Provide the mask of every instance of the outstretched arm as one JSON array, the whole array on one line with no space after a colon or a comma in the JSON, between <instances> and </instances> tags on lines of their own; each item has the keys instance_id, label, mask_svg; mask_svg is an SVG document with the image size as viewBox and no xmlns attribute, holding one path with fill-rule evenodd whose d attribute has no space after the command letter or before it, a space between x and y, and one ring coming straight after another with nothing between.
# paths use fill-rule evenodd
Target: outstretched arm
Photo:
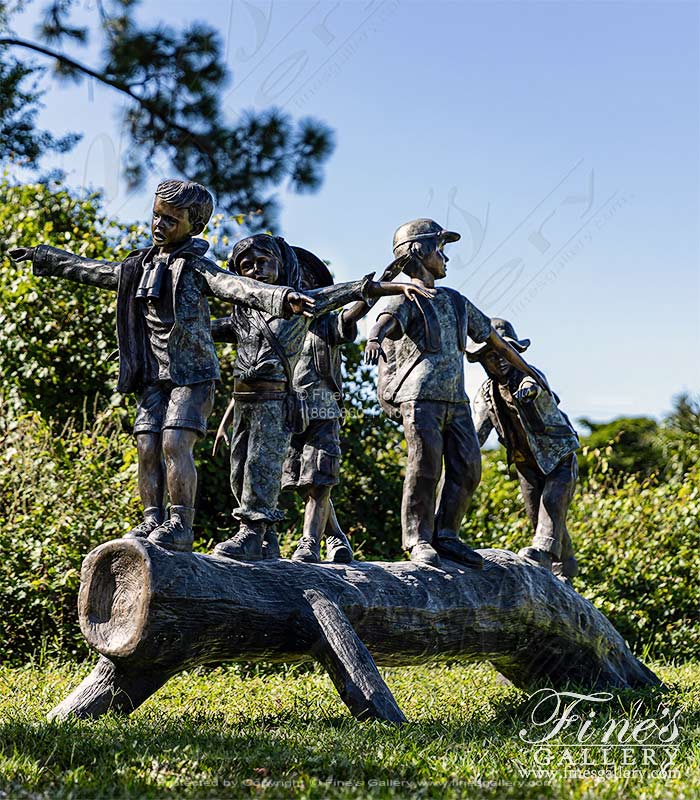
<instances>
[{"instance_id":1,"label":"outstretched arm","mask_svg":"<svg viewBox=\"0 0 700 800\"><path fill-rule=\"evenodd\" d=\"M436 297L436 289L425 286L422 282L403 283L401 282L372 282L368 290L370 297L384 297L402 295L407 299L414 302L418 296L430 299Z\"/></svg>"},{"instance_id":2,"label":"outstretched arm","mask_svg":"<svg viewBox=\"0 0 700 800\"><path fill-rule=\"evenodd\" d=\"M48 276L63 277L76 282L116 291L118 286L120 263L96 260L81 257L60 249L44 245L31 248L17 248L8 252L10 256L15 262L31 261L34 274L38 276Z\"/></svg>"},{"instance_id":3,"label":"outstretched arm","mask_svg":"<svg viewBox=\"0 0 700 800\"><path fill-rule=\"evenodd\" d=\"M357 322L365 316L376 302L376 298L357 302L342 311L343 322L347 324L353 324ZM406 256L401 257L393 260L384 270L380 278L380 283L385 284L391 282L400 272L406 263ZM434 297L435 292L430 293L430 289L417 280L416 285L421 287L426 290L425 296ZM404 289L400 290L409 300L414 298L408 295ZM394 285L405 286L410 284L392 284ZM398 293L395 289L390 291ZM423 293L416 291L414 293Z\"/></svg>"},{"instance_id":4,"label":"outstretched arm","mask_svg":"<svg viewBox=\"0 0 700 800\"><path fill-rule=\"evenodd\" d=\"M408 300L413 300L418 296L429 298L435 297L435 290L430 289L419 283L396 283L371 280L371 274L359 281L337 284L308 292L317 303L313 311L313 316L319 316L339 307L352 300L362 301L362 308L359 303L354 308L354 315L364 311L364 304L369 305L371 300L381 297L404 295Z\"/></svg>"},{"instance_id":5,"label":"outstretched arm","mask_svg":"<svg viewBox=\"0 0 700 800\"><path fill-rule=\"evenodd\" d=\"M234 274L220 268L207 259L200 259L197 266L204 278L208 290L208 294L279 317L288 317L292 314L302 314L306 316L313 316L315 302L311 297L294 291L288 286L269 286L261 282Z\"/></svg>"}]
</instances>

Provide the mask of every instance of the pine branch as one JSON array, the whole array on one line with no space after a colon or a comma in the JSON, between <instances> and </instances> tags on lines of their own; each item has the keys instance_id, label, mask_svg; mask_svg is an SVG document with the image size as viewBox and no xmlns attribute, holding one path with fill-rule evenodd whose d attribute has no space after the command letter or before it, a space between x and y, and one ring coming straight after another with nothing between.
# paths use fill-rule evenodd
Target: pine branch
<instances>
[{"instance_id":1,"label":"pine branch","mask_svg":"<svg viewBox=\"0 0 700 800\"><path fill-rule=\"evenodd\" d=\"M170 117L163 114L157 106L134 92L130 85L114 79L103 73L97 71L59 52L26 40L9 37L0 37L0 45L13 46L28 49L44 55L55 60L72 71L76 71L93 78L109 86L126 95L140 105L143 109L166 125L180 132L185 137L195 143L200 151L206 155L212 166L216 166L215 161L206 140L194 133L186 127L178 123Z\"/></svg>"}]
</instances>

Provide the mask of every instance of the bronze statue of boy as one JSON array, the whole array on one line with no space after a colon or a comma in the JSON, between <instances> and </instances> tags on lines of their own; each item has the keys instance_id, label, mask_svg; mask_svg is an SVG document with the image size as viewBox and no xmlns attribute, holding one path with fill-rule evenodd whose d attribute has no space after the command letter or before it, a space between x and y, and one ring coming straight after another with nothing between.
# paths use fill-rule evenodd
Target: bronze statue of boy
<instances>
[{"instance_id":1,"label":"bronze statue of boy","mask_svg":"<svg viewBox=\"0 0 700 800\"><path fill-rule=\"evenodd\" d=\"M291 559L308 563L319 563L321 542L325 539L327 561L335 563L351 563L353 555L351 545L339 524L331 497L332 489L339 481L341 458L340 430L343 413L343 389L341 363L342 345L355 341L358 334L358 321L368 313L374 303L361 300L338 311L328 313L315 319L310 326L294 371L294 389L305 397L308 408L308 424L304 429L293 434L283 469L282 488L295 490L305 498L303 534ZM309 291L333 284L333 277L323 261L305 249L294 246L301 267L303 291ZM379 281L386 280L395 275L389 267Z\"/></svg>"},{"instance_id":2,"label":"bronze statue of boy","mask_svg":"<svg viewBox=\"0 0 700 800\"><path fill-rule=\"evenodd\" d=\"M50 246L14 249L9 255L16 261L31 260L35 275L59 277L117 292L117 335L119 350L118 392L136 394L138 402L134 427L139 459L138 487L144 507L144 520L125 536L147 539L169 550L189 552L192 548L197 475L193 457L194 444L206 431L206 423L213 406L215 384L221 375L210 329L208 294L283 316L292 312L304 313L314 302L286 287L263 287L258 283L232 275L204 257L209 244L194 237L203 231L213 211L213 198L201 184L178 180L161 181L155 192L151 229L153 245L130 253L123 262L108 262L83 258ZM166 485L170 500L169 519L164 512Z\"/></svg>"},{"instance_id":3,"label":"bronze statue of boy","mask_svg":"<svg viewBox=\"0 0 700 800\"><path fill-rule=\"evenodd\" d=\"M439 567L440 555L474 568L482 567L481 556L461 541L458 534L462 520L481 478L481 457L464 383L464 358L468 337L477 342L487 342L508 361L540 383L543 379L534 373L515 350L492 328L490 319L459 292L441 286L432 302L393 300L379 316L370 334L365 353L366 363L379 364L378 396L384 410L403 424L407 445L407 463L401 510L403 547L410 552L411 561ZM435 220L422 218L401 225L394 234L393 245L395 258L403 260L403 270L412 280L433 287L436 281L445 277L448 259L444 252L445 244L459 240L459 233L443 229ZM435 498L445 467L439 502Z\"/></svg>"},{"instance_id":4,"label":"bronze statue of boy","mask_svg":"<svg viewBox=\"0 0 700 800\"><path fill-rule=\"evenodd\" d=\"M578 569L571 540L566 527L566 515L575 491L578 472L576 454L579 444L576 432L568 418L558 407L559 398L503 359L488 343L467 346L468 361L481 363L489 377L480 388L474 402L474 424L480 443L484 443L495 427L500 442L506 449L509 463L515 464L527 513L534 530L532 545L520 551L521 555L545 567L567 582L577 574ZM529 339L518 339L512 324L505 319L493 319L492 324L505 341L521 353L531 344Z\"/></svg>"}]
</instances>

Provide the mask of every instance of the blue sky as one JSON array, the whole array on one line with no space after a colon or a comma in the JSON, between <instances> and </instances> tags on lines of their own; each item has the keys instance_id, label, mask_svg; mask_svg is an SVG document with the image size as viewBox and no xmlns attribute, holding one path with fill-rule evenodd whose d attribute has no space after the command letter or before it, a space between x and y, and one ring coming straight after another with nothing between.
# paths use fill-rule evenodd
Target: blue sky
<instances>
[{"instance_id":1,"label":"blue sky","mask_svg":"<svg viewBox=\"0 0 700 800\"><path fill-rule=\"evenodd\" d=\"M451 247L446 284L458 288L490 315L510 317L520 336L532 338L529 359L546 372L569 414L601 420L620 415L663 414L679 390L700 391L699 88L700 6L695 2L412 2L405 0L358 2L281 2L277 0L224 0L199 7L183 0L147 0L138 11L144 23L204 20L220 29L233 77L223 102L232 119L245 108L283 107L295 117L313 116L334 128L337 144L319 193L299 196L282 192L281 234L331 260L338 280L350 279L389 262L393 229L408 219L427 215L463 233L463 240ZM85 84L50 90L40 122L55 131L83 131L84 139L72 153L57 160L74 187L86 183L105 192L108 212L128 222L147 217L156 183L171 172L164 163L139 192L128 196L119 175L119 97L106 89ZM16 27L29 36L39 6L33 4ZM483 378L479 367L468 367L468 385L472 391ZM80 14L89 22L96 5L86 0Z\"/></svg>"}]
</instances>

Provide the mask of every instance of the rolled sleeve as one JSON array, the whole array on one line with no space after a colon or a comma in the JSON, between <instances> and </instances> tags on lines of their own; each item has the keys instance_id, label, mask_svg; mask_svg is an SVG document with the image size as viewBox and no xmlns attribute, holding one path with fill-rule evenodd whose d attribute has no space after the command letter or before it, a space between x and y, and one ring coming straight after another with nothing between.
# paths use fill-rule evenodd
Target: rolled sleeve
<instances>
[{"instance_id":1,"label":"rolled sleeve","mask_svg":"<svg viewBox=\"0 0 700 800\"><path fill-rule=\"evenodd\" d=\"M291 287L283 286L281 287L277 287L273 290L273 294L271 302L272 308L272 314L277 317L286 318L291 316L291 311L287 304L287 297L292 291Z\"/></svg>"},{"instance_id":2,"label":"rolled sleeve","mask_svg":"<svg viewBox=\"0 0 700 800\"><path fill-rule=\"evenodd\" d=\"M360 290L362 298L362 300L371 306L376 299L369 297L368 293L369 285L374 279L375 272L373 271L362 278Z\"/></svg>"},{"instance_id":3,"label":"rolled sleeve","mask_svg":"<svg viewBox=\"0 0 700 800\"><path fill-rule=\"evenodd\" d=\"M332 325L329 325L331 345L336 346L355 341L358 335L358 328L357 321L347 320L344 313L341 312L336 315Z\"/></svg>"}]
</instances>

